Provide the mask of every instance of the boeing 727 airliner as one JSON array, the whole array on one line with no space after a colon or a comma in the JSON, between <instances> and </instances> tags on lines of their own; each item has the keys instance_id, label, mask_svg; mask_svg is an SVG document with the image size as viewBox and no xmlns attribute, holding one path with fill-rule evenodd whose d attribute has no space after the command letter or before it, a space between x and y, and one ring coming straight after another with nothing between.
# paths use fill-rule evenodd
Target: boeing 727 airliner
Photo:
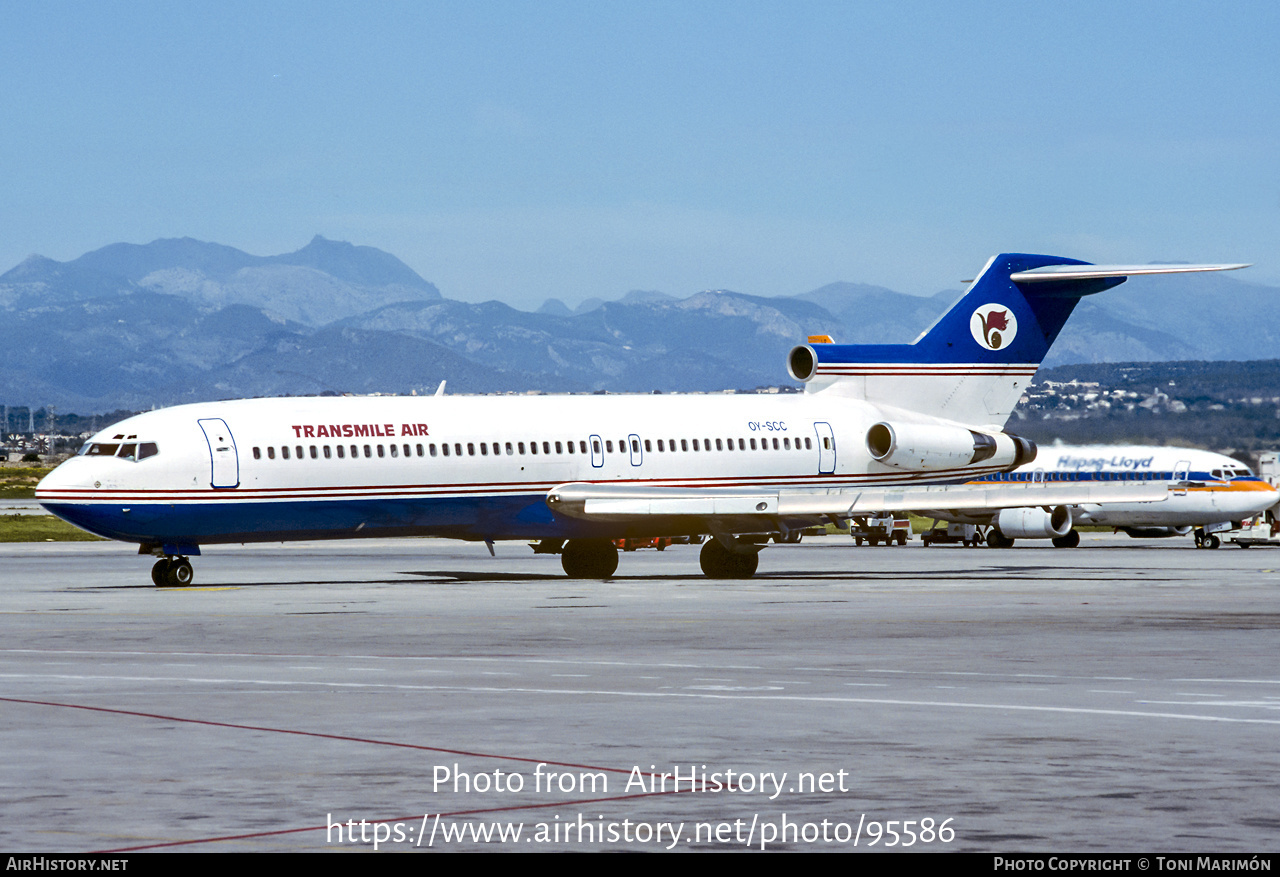
<instances>
[{"instance_id":1,"label":"boeing 727 airliner","mask_svg":"<svg viewBox=\"0 0 1280 877\"><path fill-rule=\"evenodd\" d=\"M872 510L932 508L930 485L960 482L1017 468L1035 457L1035 445L1001 428L1080 297L1114 287L1130 275L1226 270L1244 265L1098 266L1053 256L1006 254L992 258L955 305L910 345L853 345L813 342L792 349L786 366L806 390L797 395L293 398L191 404L131 417L98 434L38 486L37 499L52 513L95 534L139 544L141 553L158 556L151 575L157 585L186 585L194 578L189 558L210 544L430 534L469 540L533 539L563 541L562 566L571 577L607 578L617 570L616 538L710 533L700 558L703 571L713 578L749 577L756 572L760 545L753 535L778 534ZM1045 504L1158 500L1168 493L1162 485L1094 484L1046 485ZM952 486L948 502L992 509L1025 504L1025 492L1000 485Z\"/></svg>"}]
</instances>

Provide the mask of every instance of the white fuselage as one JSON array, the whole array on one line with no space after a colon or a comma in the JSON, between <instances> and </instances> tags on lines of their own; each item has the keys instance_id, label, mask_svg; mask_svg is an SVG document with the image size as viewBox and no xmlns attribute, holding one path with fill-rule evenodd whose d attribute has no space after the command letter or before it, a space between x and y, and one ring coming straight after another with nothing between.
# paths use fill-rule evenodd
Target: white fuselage
<instances>
[{"instance_id":1,"label":"white fuselage","mask_svg":"<svg viewBox=\"0 0 1280 877\"><path fill-rule=\"evenodd\" d=\"M1197 449L1145 446L1075 446L1053 445L1041 447L1036 460L1011 472L983 476L980 483L1022 484L1028 488L1029 505L1035 505L1033 491L1037 485L1067 482L1165 482L1169 488L1168 498L1161 502L1084 504L1070 508L1075 525L1098 525L1122 528L1178 528L1249 519L1280 501L1277 491L1252 473L1246 465L1224 455ZM946 510L940 517L970 523L989 524L994 516L989 510Z\"/></svg>"},{"instance_id":2,"label":"white fuselage","mask_svg":"<svg viewBox=\"0 0 1280 877\"><path fill-rule=\"evenodd\" d=\"M94 436L80 455L64 463L39 486L38 498L51 511L82 527L113 538L153 545L193 546L206 543L415 534L480 539L650 535L644 522L606 528L556 515L544 502L552 487L570 482L689 487L752 487L823 488L955 480L994 470L990 464L914 473L877 463L868 454L863 437L883 412L866 402L815 394L579 396L326 397L248 400L189 405L134 416ZM137 450L154 446L145 458Z\"/></svg>"}]
</instances>

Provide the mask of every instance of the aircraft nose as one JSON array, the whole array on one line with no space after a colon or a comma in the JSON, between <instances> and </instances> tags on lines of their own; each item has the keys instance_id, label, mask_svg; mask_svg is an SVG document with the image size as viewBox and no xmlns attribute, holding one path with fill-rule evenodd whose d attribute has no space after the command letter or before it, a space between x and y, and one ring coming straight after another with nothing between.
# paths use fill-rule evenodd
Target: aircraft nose
<instances>
[{"instance_id":1,"label":"aircraft nose","mask_svg":"<svg viewBox=\"0 0 1280 877\"><path fill-rule=\"evenodd\" d=\"M65 497L65 491L86 489L92 487L92 473L82 458L74 457L62 463L40 481L35 490L35 499L42 505L47 507L47 503L54 502Z\"/></svg>"},{"instance_id":2,"label":"aircraft nose","mask_svg":"<svg viewBox=\"0 0 1280 877\"><path fill-rule=\"evenodd\" d=\"M1252 489L1233 489L1220 497L1218 503L1220 510L1234 518L1239 517L1248 517L1262 512L1280 502L1280 491L1263 484L1251 484Z\"/></svg>"}]
</instances>

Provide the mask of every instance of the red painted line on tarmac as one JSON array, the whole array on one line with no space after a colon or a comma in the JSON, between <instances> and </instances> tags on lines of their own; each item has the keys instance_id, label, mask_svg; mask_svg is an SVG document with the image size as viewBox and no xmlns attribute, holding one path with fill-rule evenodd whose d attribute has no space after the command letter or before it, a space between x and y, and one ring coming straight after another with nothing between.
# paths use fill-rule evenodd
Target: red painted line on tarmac
<instances>
[{"instance_id":1,"label":"red painted line on tarmac","mask_svg":"<svg viewBox=\"0 0 1280 877\"><path fill-rule=\"evenodd\" d=\"M680 793L674 790L587 799L446 812L436 814L428 813L427 817L456 818L498 813L561 807L571 807L688 793L690 789ZM94 854L133 852L198 844L261 838L316 831L328 831L329 824L310 826L233 835L163 842L129 847L91 851ZM369 825L401 822L406 823L419 823L422 819L421 813L408 816L359 821ZM353 842L346 841L341 846L351 846ZM362 845L370 847L372 843L361 841ZM334 825L346 826L346 821ZM411 846L421 848L420 842Z\"/></svg>"},{"instance_id":2,"label":"red painted line on tarmac","mask_svg":"<svg viewBox=\"0 0 1280 877\"><path fill-rule=\"evenodd\" d=\"M470 757L591 770L631 775L632 770L452 749L353 736L198 719L79 704L6 697L0 697L0 702L64 708L216 727L277 733L349 742L363 743ZM430 815L453 818L486 814L614 802L681 793L673 790L608 797L457 811ZM286 829L174 841L96 851L100 853L121 853L208 843L269 837L315 831L327 831L330 826L326 824ZM370 825L396 822L417 822L421 817L415 814L407 817L396 817L364 821Z\"/></svg>"},{"instance_id":3,"label":"red painted line on tarmac","mask_svg":"<svg viewBox=\"0 0 1280 877\"><path fill-rule=\"evenodd\" d=\"M79 704L4 697L0 697L0 702L57 707L215 727L286 734L347 742L354 742L440 753L461 756L535 764L629 774L631 770L625 769L531 758L443 748L409 743L301 730L206 720Z\"/></svg>"}]
</instances>

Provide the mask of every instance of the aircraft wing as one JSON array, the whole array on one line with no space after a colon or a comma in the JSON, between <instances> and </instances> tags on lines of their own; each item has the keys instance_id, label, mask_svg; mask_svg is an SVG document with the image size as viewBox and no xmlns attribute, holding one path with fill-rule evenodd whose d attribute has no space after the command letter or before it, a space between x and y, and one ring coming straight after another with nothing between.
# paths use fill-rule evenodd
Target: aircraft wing
<instances>
[{"instance_id":1,"label":"aircraft wing","mask_svg":"<svg viewBox=\"0 0 1280 877\"><path fill-rule=\"evenodd\" d=\"M1122 502L1157 502L1168 498L1168 488L1164 482L1119 482L1115 483L973 484L862 488L793 489L674 488L568 482L551 490L546 501L553 510L570 516L597 521L651 523L660 518L717 520L736 528L764 525L775 519L805 517L850 517L877 513L929 509L998 509Z\"/></svg>"}]
</instances>

